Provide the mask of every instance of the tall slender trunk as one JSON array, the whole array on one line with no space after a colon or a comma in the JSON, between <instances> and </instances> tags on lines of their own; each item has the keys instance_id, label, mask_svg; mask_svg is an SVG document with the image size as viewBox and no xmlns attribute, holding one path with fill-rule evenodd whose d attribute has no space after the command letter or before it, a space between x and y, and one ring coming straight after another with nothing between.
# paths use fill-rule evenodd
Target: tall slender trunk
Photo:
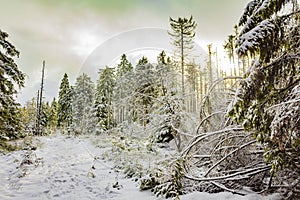
<instances>
[{"instance_id":1,"label":"tall slender trunk","mask_svg":"<svg viewBox=\"0 0 300 200\"><path fill-rule=\"evenodd\" d=\"M183 31L183 26L181 26L181 67L182 83L182 92L183 98L185 94L184 79L184 46Z\"/></svg>"}]
</instances>

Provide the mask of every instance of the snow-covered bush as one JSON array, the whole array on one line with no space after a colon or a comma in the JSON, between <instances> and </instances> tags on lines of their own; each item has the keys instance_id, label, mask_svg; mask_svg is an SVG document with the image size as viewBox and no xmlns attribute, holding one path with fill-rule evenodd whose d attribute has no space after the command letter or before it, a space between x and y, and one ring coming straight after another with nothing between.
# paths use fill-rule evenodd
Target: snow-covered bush
<instances>
[{"instance_id":1,"label":"snow-covered bush","mask_svg":"<svg viewBox=\"0 0 300 200\"><path fill-rule=\"evenodd\" d=\"M167 198L173 197L178 198L180 197L178 196L184 194L184 187L182 182L184 177L184 171L183 164L184 160L181 158L174 160L171 165L167 166L165 166L165 170L162 170L154 169L154 171L148 175L142 178L140 182L140 189L142 190L146 190L151 189L152 192L157 196L161 196Z\"/></svg>"}]
</instances>

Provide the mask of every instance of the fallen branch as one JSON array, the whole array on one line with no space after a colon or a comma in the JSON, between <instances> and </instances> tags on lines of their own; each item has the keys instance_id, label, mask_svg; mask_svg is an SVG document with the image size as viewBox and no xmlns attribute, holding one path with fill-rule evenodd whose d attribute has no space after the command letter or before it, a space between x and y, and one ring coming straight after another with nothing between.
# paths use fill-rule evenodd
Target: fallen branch
<instances>
[{"instance_id":1,"label":"fallen branch","mask_svg":"<svg viewBox=\"0 0 300 200\"><path fill-rule=\"evenodd\" d=\"M216 166L222 162L231 155L243 148L254 143L256 143L256 140L252 140L254 141L251 141L237 148L225 156L217 162L210 168L208 170L205 174L204 177L205 177L209 174L211 170L215 168Z\"/></svg>"},{"instance_id":2,"label":"fallen branch","mask_svg":"<svg viewBox=\"0 0 300 200\"><path fill-rule=\"evenodd\" d=\"M271 169L271 166L268 165L268 166L259 167L251 169L243 170L245 171L238 172L231 174L218 177L209 177L199 178L186 175L184 176L187 178L191 180L198 181L209 181L226 180L233 180L235 179L231 179L234 177L244 175L238 179L242 179L249 178L250 175L254 175Z\"/></svg>"},{"instance_id":3,"label":"fallen branch","mask_svg":"<svg viewBox=\"0 0 300 200\"><path fill-rule=\"evenodd\" d=\"M211 136L227 132L232 131L240 131L244 130L243 128L239 127L236 127L232 128L227 128L225 129L212 132L208 132L206 133L200 134L191 139L190 143L187 146L182 152L181 155L182 156L184 157L188 155L192 147L201 141Z\"/></svg>"},{"instance_id":4,"label":"fallen branch","mask_svg":"<svg viewBox=\"0 0 300 200\"><path fill-rule=\"evenodd\" d=\"M214 181L211 181L209 182L216 186L226 191L230 192L234 194L242 195L242 196L246 195L246 194L238 192L238 191L231 189L227 188L227 187L220 183L218 183Z\"/></svg>"}]
</instances>

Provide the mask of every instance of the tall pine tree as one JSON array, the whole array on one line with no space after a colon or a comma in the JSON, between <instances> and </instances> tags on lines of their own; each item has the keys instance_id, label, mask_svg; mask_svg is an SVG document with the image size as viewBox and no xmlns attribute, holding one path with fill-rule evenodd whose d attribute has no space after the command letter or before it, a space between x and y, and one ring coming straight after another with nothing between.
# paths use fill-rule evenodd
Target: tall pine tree
<instances>
[{"instance_id":1,"label":"tall pine tree","mask_svg":"<svg viewBox=\"0 0 300 200\"><path fill-rule=\"evenodd\" d=\"M2 136L3 137L15 138L18 136L19 124L18 110L19 104L15 100L15 96L17 93L15 86L24 87L25 75L19 70L17 65L14 60L14 57L18 57L19 53L13 45L7 40L8 34L0 30L0 91L0 140Z\"/></svg>"},{"instance_id":2,"label":"tall pine tree","mask_svg":"<svg viewBox=\"0 0 300 200\"><path fill-rule=\"evenodd\" d=\"M185 76L186 58L188 54L193 47L194 42L193 41L193 40L195 36L195 29L197 25L192 16L189 19L180 17L176 20L170 17L170 22L171 32L169 32L169 34L172 38L173 42L173 44L178 50L177 52L180 59L181 75L181 84L183 96L185 93L185 82L184 78Z\"/></svg>"}]
</instances>

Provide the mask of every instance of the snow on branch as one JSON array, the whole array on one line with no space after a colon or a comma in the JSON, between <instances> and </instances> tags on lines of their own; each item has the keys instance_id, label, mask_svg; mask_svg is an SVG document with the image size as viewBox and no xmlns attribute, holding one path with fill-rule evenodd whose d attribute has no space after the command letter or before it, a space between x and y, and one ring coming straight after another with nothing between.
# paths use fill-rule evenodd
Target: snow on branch
<instances>
[{"instance_id":1,"label":"snow on branch","mask_svg":"<svg viewBox=\"0 0 300 200\"><path fill-rule=\"evenodd\" d=\"M246 33L241 35L237 41L237 47L238 45L237 51L240 56L245 55L247 51L254 52L258 47L263 39L269 36L274 32L275 26L273 20L265 20L261 22L257 26Z\"/></svg>"},{"instance_id":2,"label":"snow on branch","mask_svg":"<svg viewBox=\"0 0 300 200\"><path fill-rule=\"evenodd\" d=\"M259 0L254 0L250 2L249 2L246 7L243 14L240 19L239 24L239 26L244 25L247 21L248 19L256 8L260 5L261 5L261 1Z\"/></svg>"},{"instance_id":3,"label":"snow on branch","mask_svg":"<svg viewBox=\"0 0 300 200\"><path fill-rule=\"evenodd\" d=\"M266 171L270 170L271 168L271 166L267 165L268 166L264 165L265 166L261 166L254 168L247 169L243 171L239 171L235 173L222 176L216 177L197 177L186 175L184 176L187 178L192 180L201 181L208 181L225 180L232 180L233 177L237 177L239 179L245 179L249 178L250 175L252 175Z\"/></svg>"}]
</instances>

